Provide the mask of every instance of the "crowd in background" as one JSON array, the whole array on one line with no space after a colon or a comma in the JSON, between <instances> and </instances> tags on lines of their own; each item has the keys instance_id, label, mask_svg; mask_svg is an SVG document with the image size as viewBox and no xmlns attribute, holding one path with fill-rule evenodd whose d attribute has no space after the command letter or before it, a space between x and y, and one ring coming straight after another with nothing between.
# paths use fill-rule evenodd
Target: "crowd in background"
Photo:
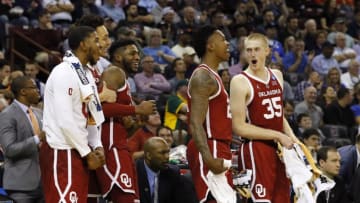
<instances>
[{"instance_id":1,"label":"crowd in background","mask_svg":"<svg viewBox=\"0 0 360 203\"><path fill-rule=\"evenodd\" d=\"M360 1L346 0L303 0L299 1L271 0L212 0L206 1L190 0L49 0L2 0L0 6L0 111L10 104L14 98L10 90L12 80L23 75L29 76L35 80L41 96L43 96L46 80L46 74L40 72L40 66L50 71L59 61L69 47L66 40L68 31L80 17L89 14L102 16L112 41L123 39L135 40L142 56L138 73L129 74L129 81L134 101L138 103L144 100L152 99L156 100L159 114L139 118L137 127L129 129L129 147L135 160L138 152L143 150L143 146L147 138L161 134L161 125L168 126L164 131L170 145L174 147L187 143L188 139L186 92L188 79L193 71L201 61L192 45L192 36L197 29L206 24L212 24L222 31L230 45L231 56L229 61L222 63L218 71L225 87L229 93L231 78L245 69L248 65L244 58L244 39L249 33L258 32L265 34L269 39L271 50L268 60L268 67L281 70L284 75L284 114L296 135L312 150L315 158L317 150L323 145L338 147L355 143L360 123ZM31 60L24 62L17 60L11 65L9 39L11 29L17 29L49 50L49 52L30 46L19 38L14 45ZM185 163L182 157L173 161L177 163Z\"/></svg>"}]
</instances>

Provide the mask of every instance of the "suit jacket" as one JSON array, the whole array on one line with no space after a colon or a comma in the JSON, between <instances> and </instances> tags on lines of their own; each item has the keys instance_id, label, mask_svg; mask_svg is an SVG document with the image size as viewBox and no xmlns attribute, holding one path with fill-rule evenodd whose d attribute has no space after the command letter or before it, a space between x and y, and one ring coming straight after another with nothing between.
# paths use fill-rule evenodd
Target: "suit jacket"
<instances>
[{"instance_id":1,"label":"suit jacket","mask_svg":"<svg viewBox=\"0 0 360 203\"><path fill-rule=\"evenodd\" d=\"M4 151L4 164L3 187L8 190L16 190L29 191L34 190L39 186L40 182L39 152L37 144L35 143L33 130L31 124L26 114L17 103L14 102L0 113L0 144ZM38 110L33 110L34 113L38 121L41 129L42 123L42 117Z\"/></svg>"},{"instance_id":2,"label":"suit jacket","mask_svg":"<svg viewBox=\"0 0 360 203\"><path fill-rule=\"evenodd\" d=\"M339 148L338 150L341 157L341 163L339 176L340 175L344 181L346 185L346 188L349 189L349 187L353 179L355 173L357 161L357 155L356 146L354 145L349 145Z\"/></svg>"},{"instance_id":3,"label":"suit jacket","mask_svg":"<svg viewBox=\"0 0 360 203\"><path fill-rule=\"evenodd\" d=\"M191 182L186 179L186 177L182 176L178 167L173 165L168 164L168 168L160 171L159 180L158 195L159 199L159 203L193 203L198 202L196 198L195 190ZM144 163L144 159L140 159L136 161L136 166L138 178L138 182L140 197L140 203L152 203L149 184L148 181L147 174Z\"/></svg>"},{"instance_id":4,"label":"suit jacket","mask_svg":"<svg viewBox=\"0 0 360 203\"><path fill-rule=\"evenodd\" d=\"M360 168L359 166L356 170L355 175L354 175L352 183L350 187L350 196L353 201L353 203L360 203L360 192L359 194L360 188Z\"/></svg>"}]
</instances>

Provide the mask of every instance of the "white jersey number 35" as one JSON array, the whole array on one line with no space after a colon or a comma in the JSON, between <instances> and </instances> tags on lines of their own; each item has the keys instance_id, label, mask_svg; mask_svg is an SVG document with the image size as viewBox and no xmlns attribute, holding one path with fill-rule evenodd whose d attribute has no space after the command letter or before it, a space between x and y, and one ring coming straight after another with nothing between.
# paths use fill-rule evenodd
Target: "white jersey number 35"
<instances>
[{"instance_id":1,"label":"white jersey number 35","mask_svg":"<svg viewBox=\"0 0 360 203\"><path fill-rule=\"evenodd\" d=\"M275 97L273 98L267 98L262 100L262 105L265 105L267 109L267 111L264 115L264 118L267 119L271 119L275 117L281 117L282 115L282 111L281 98L279 97Z\"/></svg>"}]
</instances>

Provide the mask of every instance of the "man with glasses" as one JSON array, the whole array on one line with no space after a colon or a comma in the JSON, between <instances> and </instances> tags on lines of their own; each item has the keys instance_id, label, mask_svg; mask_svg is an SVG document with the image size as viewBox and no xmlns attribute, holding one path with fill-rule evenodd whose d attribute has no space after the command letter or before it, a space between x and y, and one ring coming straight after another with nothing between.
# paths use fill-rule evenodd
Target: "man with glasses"
<instances>
[{"instance_id":1,"label":"man with glasses","mask_svg":"<svg viewBox=\"0 0 360 203\"><path fill-rule=\"evenodd\" d=\"M30 202L37 203L44 203L44 198L40 176L39 155L39 150L40 144L45 138L45 133L41 130L42 122L42 116L39 110L32 107L33 104L38 104L40 97L40 95L34 80L26 76L15 78L12 84L11 89L15 96L15 101L0 114L0 143L3 150L5 159L4 166L3 186L4 188L11 198L20 203Z\"/></svg>"}]
</instances>

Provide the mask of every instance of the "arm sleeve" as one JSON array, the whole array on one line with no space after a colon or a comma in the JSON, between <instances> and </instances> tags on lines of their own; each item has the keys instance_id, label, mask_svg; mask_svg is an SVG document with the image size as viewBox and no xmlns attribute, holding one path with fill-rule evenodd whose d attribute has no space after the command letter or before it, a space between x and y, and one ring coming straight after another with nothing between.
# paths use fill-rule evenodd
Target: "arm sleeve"
<instances>
[{"instance_id":1,"label":"arm sleeve","mask_svg":"<svg viewBox=\"0 0 360 203\"><path fill-rule=\"evenodd\" d=\"M61 72L54 78L54 85L53 83L54 91L54 106L57 112L53 115L58 123L58 125L62 132L62 134L70 145L77 149L81 156L83 157L92 151L88 145L87 131L80 130L77 125L73 124L79 122L76 118L76 116L73 110L73 101L81 98L71 98L74 97L78 97L81 95L75 94L69 95L68 92L71 87L73 89L78 88L78 83L70 69L65 69Z\"/></svg>"},{"instance_id":2,"label":"arm sleeve","mask_svg":"<svg viewBox=\"0 0 360 203\"><path fill-rule=\"evenodd\" d=\"M38 150L37 145L33 136L27 138L23 140L19 140L18 138L16 126L17 126L16 119L12 118L11 119L11 115L5 114L0 114L0 143L2 147L4 150L4 155L9 158L13 160L17 160L22 158L34 156L32 155Z\"/></svg>"},{"instance_id":3,"label":"arm sleeve","mask_svg":"<svg viewBox=\"0 0 360 203\"><path fill-rule=\"evenodd\" d=\"M143 80L141 75L135 75L134 80L136 84L137 89L141 92L144 93L149 93L160 94L161 92L162 91L149 87L149 85L145 84L144 80Z\"/></svg>"},{"instance_id":4,"label":"arm sleeve","mask_svg":"<svg viewBox=\"0 0 360 203\"><path fill-rule=\"evenodd\" d=\"M159 79L159 82L157 82L152 85L153 87L154 88L158 90L165 91L169 91L171 90L171 86L169 82L160 74L156 74L156 78Z\"/></svg>"},{"instance_id":5,"label":"arm sleeve","mask_svg":"<svg viewBox=\"0 0 360 203\"><path fill-rule=\"evenodd\" d=\"M135 115L135 106L121 104L115 103L102 103L102 106L105 117L107 117L124 116Z\"/></svg>"}]
</instances>

